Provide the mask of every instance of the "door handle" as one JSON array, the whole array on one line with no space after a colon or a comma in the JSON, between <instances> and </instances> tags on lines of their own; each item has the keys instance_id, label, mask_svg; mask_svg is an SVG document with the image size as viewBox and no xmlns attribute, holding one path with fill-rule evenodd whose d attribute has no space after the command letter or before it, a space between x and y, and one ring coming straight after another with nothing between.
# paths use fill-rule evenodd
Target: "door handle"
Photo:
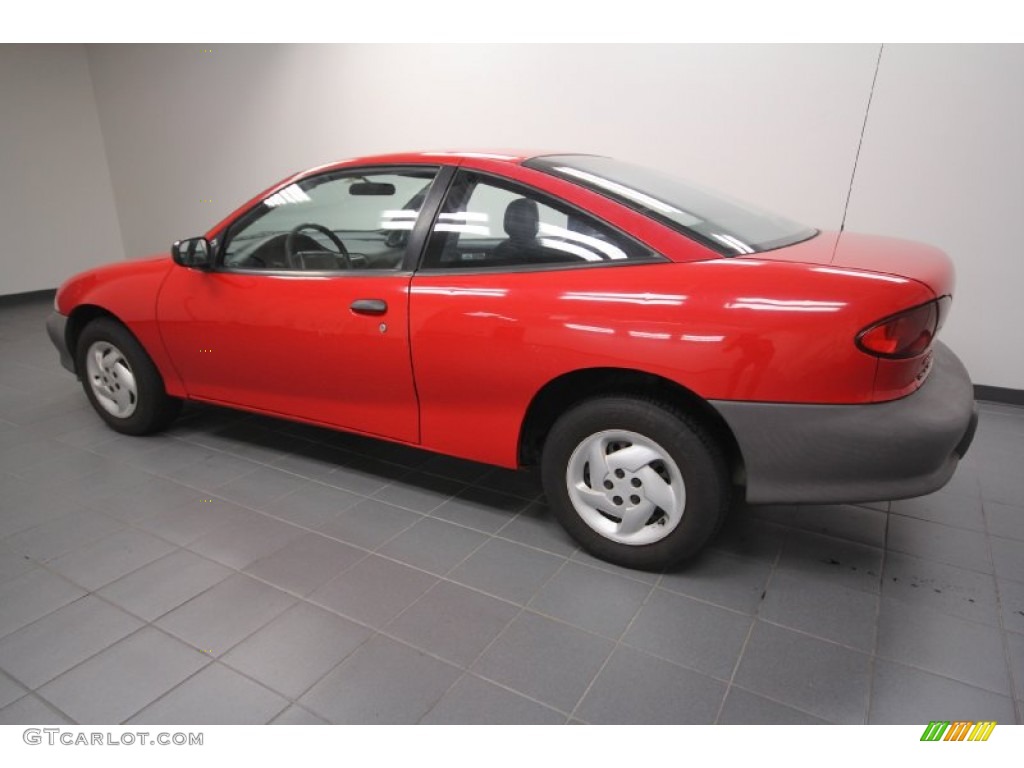
<instances>
[{"instance_id":1,"label":"door handle","mask_svg":"<svg viewBox=\"0 0 1024 768\"><path fill-rule=\"evenodd\" d=\"M351 304L350 308L354 313L368 315L382 315L386 313L387 309L387 304L384 300L378 299L358 299Z\"/></svg>"}]
</instances>

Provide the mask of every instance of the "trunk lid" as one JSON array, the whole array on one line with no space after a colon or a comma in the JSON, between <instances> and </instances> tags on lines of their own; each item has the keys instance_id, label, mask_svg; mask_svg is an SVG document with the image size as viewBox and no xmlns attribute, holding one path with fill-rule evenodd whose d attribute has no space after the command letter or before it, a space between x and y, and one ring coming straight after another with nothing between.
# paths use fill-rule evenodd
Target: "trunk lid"
<instances>
[{"instance_id":1,"label":"trunk lid","mask_svg":"<svg viewBox=\"0 0 1024 768\"><path fill-rule=\"evenodd\" d=\"M871 273L911 279L926 285L938 297L952 294L954 286L954 272L952 262L944 252L929 245L895 238L846 232L821 232L815 237L791 246L753 255L748 258L761 260L784 261L819 265L830 270L847 270L859 273Z\"/></svg>"}]
</instances>

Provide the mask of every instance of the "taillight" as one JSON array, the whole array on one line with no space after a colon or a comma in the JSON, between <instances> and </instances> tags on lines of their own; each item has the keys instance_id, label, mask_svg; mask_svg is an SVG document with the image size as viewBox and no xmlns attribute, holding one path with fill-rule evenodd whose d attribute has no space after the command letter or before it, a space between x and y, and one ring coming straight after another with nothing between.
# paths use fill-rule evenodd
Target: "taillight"
<instances>
[{"instance_id":1,"label":"taillight","mask_svg":"<svg viewBox=\"0 0 1024 768\"><path fill-rule=\"evenodd\" d=\"M892 359L903 359L915 357L928 350L939 328L939 301L933 301L925 304L885 318L867 327L858 334L856 341L857 345L862 351L875 356Z\"/></svg>"}]
</instances>

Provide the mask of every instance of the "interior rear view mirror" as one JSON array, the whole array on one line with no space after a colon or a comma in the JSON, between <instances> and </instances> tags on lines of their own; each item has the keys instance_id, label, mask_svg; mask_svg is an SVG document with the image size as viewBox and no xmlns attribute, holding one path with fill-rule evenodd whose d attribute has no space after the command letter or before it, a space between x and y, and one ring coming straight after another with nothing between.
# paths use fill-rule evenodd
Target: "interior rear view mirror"
<instances>
[{"instance_id":1,"label":"interior rear view mirror","mask_svg":"<svg viewBox=\"0 0 1024 768\"><path fill-rule=\"evenodd\" d=\"M349 194L357 196L390 196L395 194L396 190L395 185L388 183L378 183L365 181L353 183L349 188Z\"/></svg>"}]
</instances>

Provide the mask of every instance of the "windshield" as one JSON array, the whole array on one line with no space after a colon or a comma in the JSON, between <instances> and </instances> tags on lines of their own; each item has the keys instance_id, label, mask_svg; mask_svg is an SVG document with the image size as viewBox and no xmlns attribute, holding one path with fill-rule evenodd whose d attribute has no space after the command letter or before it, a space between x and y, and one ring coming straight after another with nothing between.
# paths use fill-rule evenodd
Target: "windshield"
<instances>
[{"instance_id":1,"label":"windshield","mask_svg":"<svg viewBox=\"0 0 1024 768\"><path fill-rule=\"evenodd\" d=\"M816 235L817 230L782 217L671 177L654 170L605 157L582 155L541 156L527 161L524 165L574 182L613 199L655 219L727 256L735 256L763 252L806 240Z\"/></svg>"}]
</instances>

